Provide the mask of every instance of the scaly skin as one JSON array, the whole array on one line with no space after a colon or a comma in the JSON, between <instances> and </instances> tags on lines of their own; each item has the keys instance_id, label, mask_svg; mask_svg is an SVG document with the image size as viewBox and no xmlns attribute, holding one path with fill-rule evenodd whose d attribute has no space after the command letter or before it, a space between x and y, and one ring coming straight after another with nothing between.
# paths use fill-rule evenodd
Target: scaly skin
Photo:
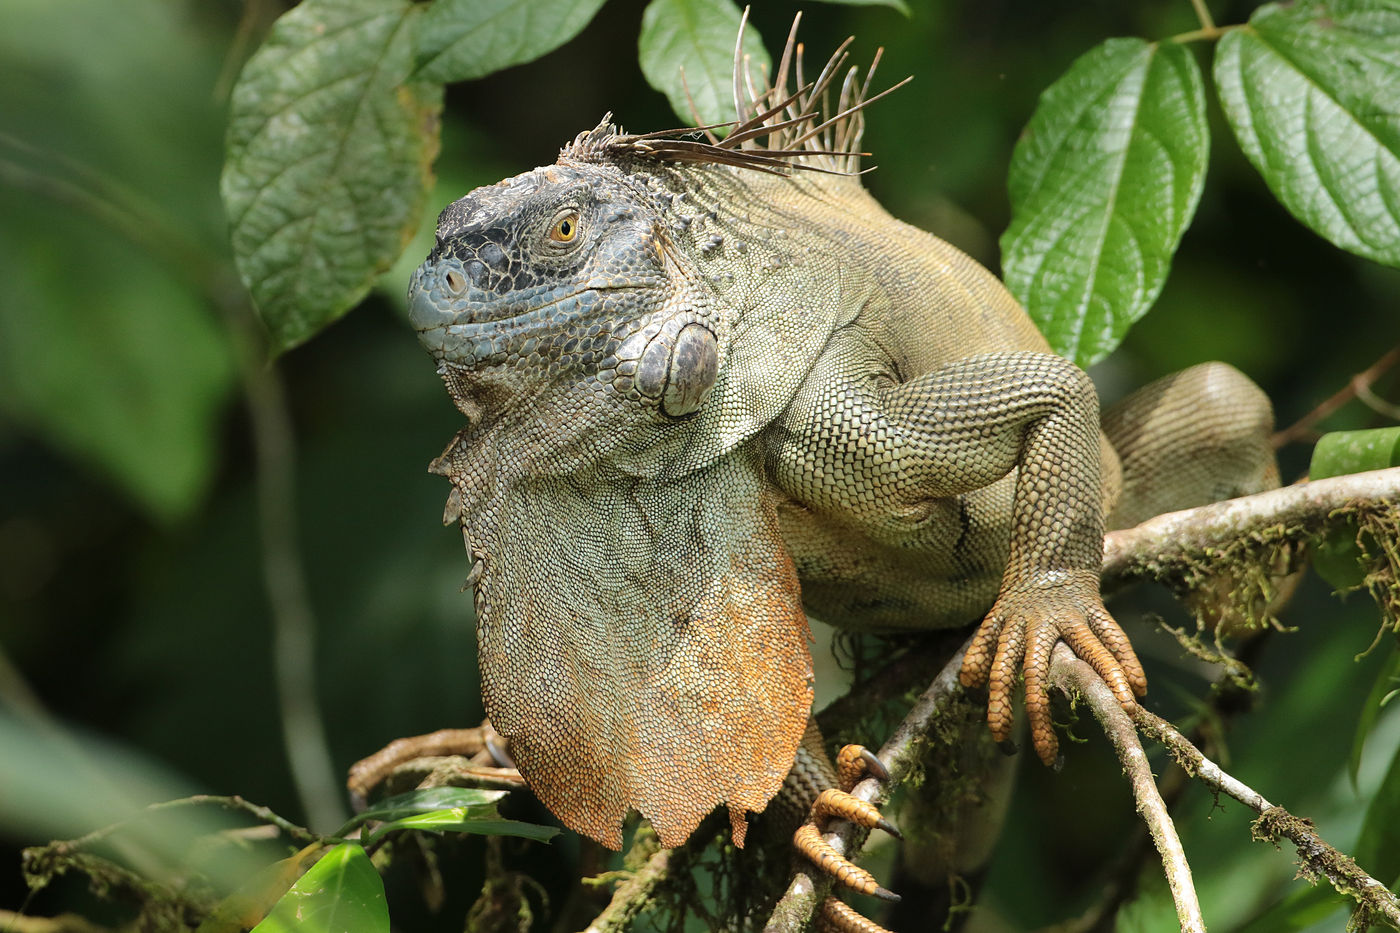
<instances>
[{"instance_id":1,"label":"scaly skin","mask_svg":"<svg viewBox=\"0 0 1400 933\"><path fill-rule=\"evenodd\" d=\"M964 685L989 685L989 723L997 738L1011 737L1017 680L1023 677L1033 745L1047 763L1058 753L1046 695L1050 651L1061 638L1102 675L1125 706L1147 688L1141 666L1097 591L1104 526L1124 483L1168 485L1176 449L1138 436L1130 475L1100 430L1097 399L1088 377L1050 349L996 277L950 245L889 216L850 175L760 171L721 147L624 136L603 125L567 146L556 163L471 193L442 212L435 247L411 283L412 319L468 425L433 466L454 484L453 508L475 562L479 649L485 707L530 785L564 823L616 849L629 808L651 820L664 846L679 845L716 804L728 804L736 843L743 844L746 811L761 811L781 787L802 742L812 699L805 610L836 625L876 630L963 627L984 619L962 671ZM849 167L845 157L784 153L792 167ZM766 91L755 111L782 96Z\"/></svg>"}]
</instances>

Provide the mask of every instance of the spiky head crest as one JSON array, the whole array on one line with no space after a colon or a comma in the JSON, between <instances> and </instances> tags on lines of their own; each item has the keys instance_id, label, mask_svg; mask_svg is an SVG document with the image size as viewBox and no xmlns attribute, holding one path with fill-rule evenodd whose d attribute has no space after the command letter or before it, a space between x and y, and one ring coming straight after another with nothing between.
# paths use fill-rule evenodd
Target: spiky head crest
<instances>
[{"instance_id":1,"label":"spiky head crest","mask_svg":"<svg viewBox=\"0 0 1400 933\"><path fill-rule=\"evenodd\" d=\"M908 82L908 78L873 96L867 96L883 50L878 50L862 82L857 67L847 68L833 109L830 92L835 78L846 63L852 38L847 38L834 52L813 82L804 78L803 45L795 39L802 14L795 16L777 71L770 82L764 68L756 85L748 57L741 53L748 12L746 8L736 41L733 75L734 122L673 129L644 134L627 134L612 123L609 112L596 127L579 135L560 152L563 159L590 162L609 161L627 157L673 162L724 164L779 174L802 170L839 174L859 174L859 159L870 154L860 151L865 107ZM796 91L787 89L790 76L795 81ZM730 129L722 139L715 131Z\"/></svg>"}]
</instances>

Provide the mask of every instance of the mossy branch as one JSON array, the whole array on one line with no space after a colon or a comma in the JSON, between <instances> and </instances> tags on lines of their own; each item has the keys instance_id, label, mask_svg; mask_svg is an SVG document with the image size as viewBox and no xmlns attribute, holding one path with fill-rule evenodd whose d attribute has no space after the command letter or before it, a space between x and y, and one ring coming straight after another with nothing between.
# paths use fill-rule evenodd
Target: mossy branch
<instances>
[{"instance_id":1,"label":"mossy branch","mask_svg":"<svg viewBox=\"0 0 1400 933\"><path fill-rule=\"evenodd\" d=\"M1247 541L1260 550L1300 542L1354 516L1377 512L1393 518L1400 506L1400 467L1315 481L1156 517L1136 527L1109 533L1105 541L1104 583L1107 588L1146 578L1175 585L1218 560L1221 552ZM957 651L880 752L892 775L885 785L869 779L856 787L855 795L878 805L915 769L918 755L939 717L963 691L956 681L964 651ZM1299 835L1300 853L1320 852L1316 873L1334 879L1325 869L1332 865L1340 891L1362 892L1370 899L1364 902L1378 916L1390 918L1386 897L1395 900L1381 885L1315 836ZM796 933L804 928L830 887L830 881L799 870L771 916L765 933ZM1150 822L1153 838L1162 850L1175 893L1183 883L1189 889L1189 873L1179 845L1171 846L1175 833L1154 817ZM1263 813L1271 805L1212 763L1206 771L1189 771L1210 786L1239 790L1242 801ZM1189 748L1202 763L1208 760L1167 723L1145 728L1145 710L1134 714L1138 729L1162 742L1168 728L1175 737L1170 748ZM833 846L854 859L857 830L847 824L825 837ZM1177 904L1184 924L1197 924L1200 908L1191 909L1195 893L1183 891ZM1092 701L1092 693L1077 675L1066 675L1065 684ZM1140 809L1157 812L1143 801L1158 795L1136 785ZM1291 820L1283 828L1296 833L1302 821ZM1123 748L1130 750L1137 743L1124 740ZM1112 739L1115 727L1106 726Z\"/></svg>"}]
</instances>

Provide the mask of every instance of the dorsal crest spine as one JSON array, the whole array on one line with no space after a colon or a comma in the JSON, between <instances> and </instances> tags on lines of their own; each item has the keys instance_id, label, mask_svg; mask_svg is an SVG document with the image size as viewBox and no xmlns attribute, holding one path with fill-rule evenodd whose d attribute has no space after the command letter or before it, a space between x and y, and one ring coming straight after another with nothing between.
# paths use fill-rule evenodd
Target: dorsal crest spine
<instances>
[{"instance_id":1,"label":"dorsal crest spine","mask_svg":"<svg viewBox=\"0 0 1400 933\"><path fill-rule=\"evenodd\" d=\"M628 134L612 123L609 112L595 128L581 133L561 151L561 159L586 162L613 161L630 157L668 162L724 164L777 174L800 170L839 174L860 174L859 159L870 154L859 150L864 128L864 108L910 81L909 77L878 94L867 96L883 50L878 50L862 82L857 67L847 68L833 109L830 95L835 79L847 62L851 37L842 42L812 82L804 80L803 45L796 40L801 13L795 17L777 69L770 83L764 68L756 85L749 60L741 51L747 15L745 11L736 41L733 75L735 120L725 123L672 129L643 134ZM790 76L797 90L787 90ZM727 130L722 139L717 131Z\"/></svg>"}]
</instances>

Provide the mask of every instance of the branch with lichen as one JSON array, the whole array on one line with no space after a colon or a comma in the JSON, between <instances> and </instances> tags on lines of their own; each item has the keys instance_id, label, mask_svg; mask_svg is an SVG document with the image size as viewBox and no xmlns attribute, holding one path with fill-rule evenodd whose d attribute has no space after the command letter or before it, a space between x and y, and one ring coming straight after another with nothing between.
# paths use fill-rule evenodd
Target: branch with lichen
<instances>
[{"instance_id":1,"label":"branch with lichen","mask_svg":"<svg viewBox=\"0 0 1400 933\"><path fill-rule=\"evenodd\" d=\"M1204 933L1205 927L1188 862L1174 823L1159 790L1133 721L1120 705L1107 685L1089 665L1075 657L1065 643L1058 643L1054 649L1051 666L1051 682L1067 696L1078 696L1086 702L1112 745L1131 787L1136 806L1161 857L1164 872L1173 899L1182 933Z\"/></svg>"},{"instance_id":2,"label":"branch with lichen","mask_svg":"<svg viewBox=\"0 0 1400 933\"><path fill-rule=\"evenodd\" d=\"M1372 919L1379 919L1400 930L1400 900L1380 882L1365 872L1349 857L1335 849L1319 837L1308 820L1296 817L1283 808L1275 805L1210 760L1168 722L1139 707L1130 713L1138 731L1163 745L1186 772L1214 791L1228 795L1260 814L1252 832L1255 839L1275 841L1280 837L1289 839L1297 848L1301 868L1310 877L1326 877L1337 891L1352 897Z\"/></svg>"},{"instance_id":3,"label":"branch with lichen","mask_svg":"<svg viewBox=\"0 0 1400 933\"><path fill-rule=\"evenodd\" d=\"M1310 481L1195 508L1156 516L1133 528L1114 531L1106 535L1103 574L1106 585L1144 579L1172 582L1238 542L1272 545L1302 542L1352 518L1379 515L1394 518L1400 508L1400 467Z\"/></svg>"}]
</instances>

